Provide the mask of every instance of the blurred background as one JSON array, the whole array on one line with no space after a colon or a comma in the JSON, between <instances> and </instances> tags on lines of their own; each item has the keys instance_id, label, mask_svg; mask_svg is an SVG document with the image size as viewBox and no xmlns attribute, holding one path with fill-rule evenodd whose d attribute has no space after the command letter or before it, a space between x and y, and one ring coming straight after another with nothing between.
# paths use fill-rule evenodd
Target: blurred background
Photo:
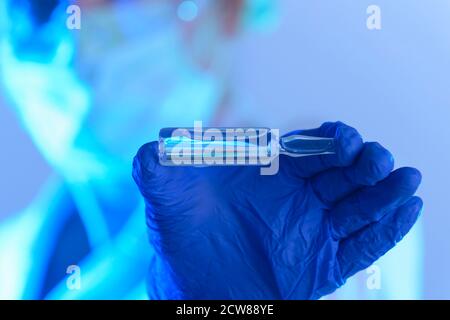
<instances>
[{"instance_id":1,"label":"blurred background","mask_svg":"<svg viewBox=\"0 0 450 320\"><path fill-rule=\"evenodd\" d=\"M221 78L214 83L218 89L202 100L179 92L205 92L211 85L199 80L198 87L174 89L184 107L191 111L167 111L178 101L164 102L168 109L157 114L151 108L152 128L133 138L131 150L111 144L111 139L130 139L129 135L110 137L110 132L144 125L140 116L127 118L127 127L117 126L114 121L122 118L123 109L115 115L101 111L80 120L76 113L67 112L67 119L84 123L88 133L60 142L66 144L72 141L77 150L100 150L95 154L121 153L131 159L138 146L157 137L157 129L172 124L189 125L194 119L225 126L247 125L279 128L283 131L319 126L324 121L343 121L358 129L366 140L380 142L394 154L397 166L413 166L422 170L423 183L418 193L425 201L424 215L399 247L380 261L382 288L377 291L366 289L367 272L362 272L330 298L401 298L450 299L450 249L448 208L450 172L450 125L450 3L445 0L432 1L350 1L252 0L254 8L247 4L245 13L237 15L246 21L223 38L203 31L212 21L201 17L202 5L210 1L187 1L180 10L181 1L175 1L178 19L187 24L183 28L199 37L188 35L188 51L193 43L201 43L193 50L195 57L212 48L214 57L227 54L223 60L206 58L207 70L216 69ZM0 220L1 255L10 254L41 239L34 230L36 237L27 241L19 234L26 231L16 221L53 221L40 211L64 198L65 206L83 207L92 197L81 191L84 182L93 180L92 193L102 199L115 198L114 190L103 193L104 180L91 165L77 169L57 148L45 151L42 147L64 135L56 129L40 139L42 128L55 126L55 118L46 115L38 125L32 119L39 117L22 95L37 97L31 101L39 108L48 101L38 102L39 95L22 86L41 88L42 83L29 77L54 79L43 83L63 82L65 91L71 82L59 74L55 77L38 68L25 70L4 53L0 65L4 81L0 91ZM82 297L107 297L108 289L96 275L101 272L108 283L119 276L108 274L111 253L118 244L128 246L138 240L115 226L126 220L131 234L135 234L133 218L117 217L114 222L104 221L104 237L83 236L79 243L87 243L74 259L67 258L41 264L46 276L32 285L25 275L32 268L21 264L35 264L34 256L19 257L0 268L0 273L22 273L21 281L7 284L0 282L0 297L77 298L77 293L65 291L66 266L73 263L87 265L93 276L87 275L86 286L96 288ZM94 42L84 50L90 54L100 51L100 59L109 60L116 64L127 63L123 58L127 46L104 52L106 14L86 5L86 14L82 15L82 29L66 31L74 38L76 51L88 41ZM92 71L96 63L75 53L76 58L66 64L74 69L88 61L77 73L88 100L110 104L111 100L96 93L106 90L111 96L122 86L113 84L125 71L107 72L99 68ZM374 4L381 9L381 30L369 30L366 25L368 7ZM49 60L25 54L31 45L21 41L16 59L50 66ZM119 298L144 297L137 278L132 284L126 284ZM126 159L119 158L111 170L125 176L131 172ZM150 27L144 23L135 27L127 38L153 36L140 34ZM60 227L50 224L46 229L67 230L67 226L81 223L67 218ZM22 17L2 6L0 17ZM131 45L134 59L150 58ZM134 25L131 11L121 21L121 25ZM12 37L5 28L0 36L4 46ZM141 94L136 83L127 91L132 97ZM169 81L166 76L154 83L159 88ZM195 18L203 23L196 31L191 31ZM231 13L222 10L228 30ZM55 95L59 88L55 86L41 94ZM93 137L102 137L96 140L107 148L92 146ZM46 257L54 257L58 249L53 245ZM87 175L84 179L73 178L77 170ZM48 242L53 244L62 237L60 231ZM184 78L179 83L195 77L191 69ZM123 270L140 270L145 267L123 266ZM88 221L80 213L82 224L97 223ZM81 92L73 99L84 102ZM27 30L15 30L17 38ZM74 197L59 194L64 189ZM131 211L139 209L137 199ZM147 0L150 7L159 1ZM35 218L22 218L23 212ZM28 10L26 5L14 10ZM109 208L100 201L99 208ZM82 156L77 161L89 162ZM20 80L11 81L12 74ZM73 239L66 245L74 247ZM72 159L75 153L67 151ZM182 67L177 63L174 70Z\"/></svg>"}]
</instances>

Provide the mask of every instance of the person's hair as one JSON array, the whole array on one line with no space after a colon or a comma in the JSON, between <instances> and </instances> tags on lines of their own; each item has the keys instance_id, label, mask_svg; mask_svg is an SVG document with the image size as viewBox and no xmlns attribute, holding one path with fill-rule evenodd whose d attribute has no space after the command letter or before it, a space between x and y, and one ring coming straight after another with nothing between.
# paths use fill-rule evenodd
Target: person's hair
<instances>
[{"instance_id":1,"label":"person's hair","mask_svg":"<svg viewBox=\"0 0 450 320\"><path fill-rule=\"evenodd\" d=\"M61 1L59 0L10 0L8 4L8 8L11 13L19 11L28 16L30 20L35 27L38 27L43 25L49 21L52 14L55 9Z\"/></svg>"},{"instance_id":2,"label":"person's hair","mask_svg":"<svg viewBox=\"0 0 450 320\"><path fill-rule=\"evenodd\" d=\"M15 54L19 57L25 59L45 59L52 56L56 47L56 35L50 34L54 32L44 28L51 22L56 9L63 3L68 3L68 0L8 0L7 8L7 12L10 22L9 32L8 37Z\"/></svg>"}]
</instances>

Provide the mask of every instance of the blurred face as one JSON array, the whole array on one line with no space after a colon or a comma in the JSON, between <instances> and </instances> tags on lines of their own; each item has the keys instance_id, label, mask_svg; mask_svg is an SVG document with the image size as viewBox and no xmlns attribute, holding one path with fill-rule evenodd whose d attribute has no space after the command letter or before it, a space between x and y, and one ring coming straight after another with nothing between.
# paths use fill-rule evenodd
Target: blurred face
<instances>
[{"instance_id":1,"label":"blurred face","mask_svg":"<svg viewBox=\"0 0 450 320\"><path fill-rule=\"evenodd\" d=\"M101 0L80 0L79 4L81 8L82 30L70 31L69 41L62 42L54 60L50 63L19 61L6 49L3 54L5 83L14 101L23 122L38 146L51 163L66 175L71 175L74 179L95 175L110 175L112 171L129 171L131 160L140 145L156 138L159 127L191 125L194 120L209 120L223 96L227 78L226 45L237 24L241 0L206 0L202 1L154 0L135 0L123 1Z\"/></svg>"},{"instance_id":2,"label":"blurred face","mask_svg":"<svg viewBox=\"0 0 450 320\"><path fill-rule=\"evenodd\" d=\"M239 23L243 0L196 0L192 1L172 0L77 0L84 16L95 17L96 20L106 18L102 21L97 21L95 25L88 25L86 32L98 34L94 35L99 42L106 41L100 37L108 33L110 37L114 35L119 38L126 38L134 34L147 34L148 37L154 33L154 28L161 25L161 19L165 19L166 25L170 23L176 25L180 40L186 55L190 56L194 63L201 67L208 69L212 64L218 49L222 49L221 44L236 33ZM92 48L97 44L91 43ZM107 12L109 16L105 18Z\"/></svg>"}]
</instances>

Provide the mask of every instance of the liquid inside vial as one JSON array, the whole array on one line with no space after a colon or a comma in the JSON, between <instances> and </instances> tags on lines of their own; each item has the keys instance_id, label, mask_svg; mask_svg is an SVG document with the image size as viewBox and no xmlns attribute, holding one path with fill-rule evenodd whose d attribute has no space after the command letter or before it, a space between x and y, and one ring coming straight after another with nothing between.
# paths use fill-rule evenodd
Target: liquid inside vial
<instances>
[{"instance_id":1,"label":"liquid inside vial","mask_svg":"<svg viewBox=\"0 0 450 320\"><path fill-rule=\"evenodd\" d=\"M197 128L165 128L160 131L159 144L159 159L161 164L171 166L179 165L192 166L227 165L266 165L270 163L272 154L271 133L269 128L204 128L200 130Z\"/></svg>"}]
</instances>

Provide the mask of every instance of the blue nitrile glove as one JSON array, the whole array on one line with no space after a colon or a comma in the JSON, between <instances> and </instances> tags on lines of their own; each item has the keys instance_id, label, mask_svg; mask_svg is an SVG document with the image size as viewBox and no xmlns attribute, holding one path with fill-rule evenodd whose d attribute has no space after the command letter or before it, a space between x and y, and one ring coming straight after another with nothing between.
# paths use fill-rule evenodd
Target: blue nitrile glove
<instances>
[{"instance_id":1,"label":"blue nitrile glove","mask_svg":"<svg viewBox=\"0 0 450 320\"><path fill-rule=\"evenodd\" d=\"M366 268L393 247L413 226L422 208L422 199L413 196L421 181L421 172L412 168L403 168L393 171L393 156L378 143L364 143L356 130L339 122L323 124L319 129L301 131L301 134L337 138L338 150L336 154L302 158L280 157L280 172L273 176L260 175L259 167L163 167L158 163L158 143L145 144L139 151L135 159L133 176L146 200L146 214L150 240L158 256L150 267L148 289L150 298L187 299L315 299L332 292L358 271Z\"/></svg>"}]
</instances>

